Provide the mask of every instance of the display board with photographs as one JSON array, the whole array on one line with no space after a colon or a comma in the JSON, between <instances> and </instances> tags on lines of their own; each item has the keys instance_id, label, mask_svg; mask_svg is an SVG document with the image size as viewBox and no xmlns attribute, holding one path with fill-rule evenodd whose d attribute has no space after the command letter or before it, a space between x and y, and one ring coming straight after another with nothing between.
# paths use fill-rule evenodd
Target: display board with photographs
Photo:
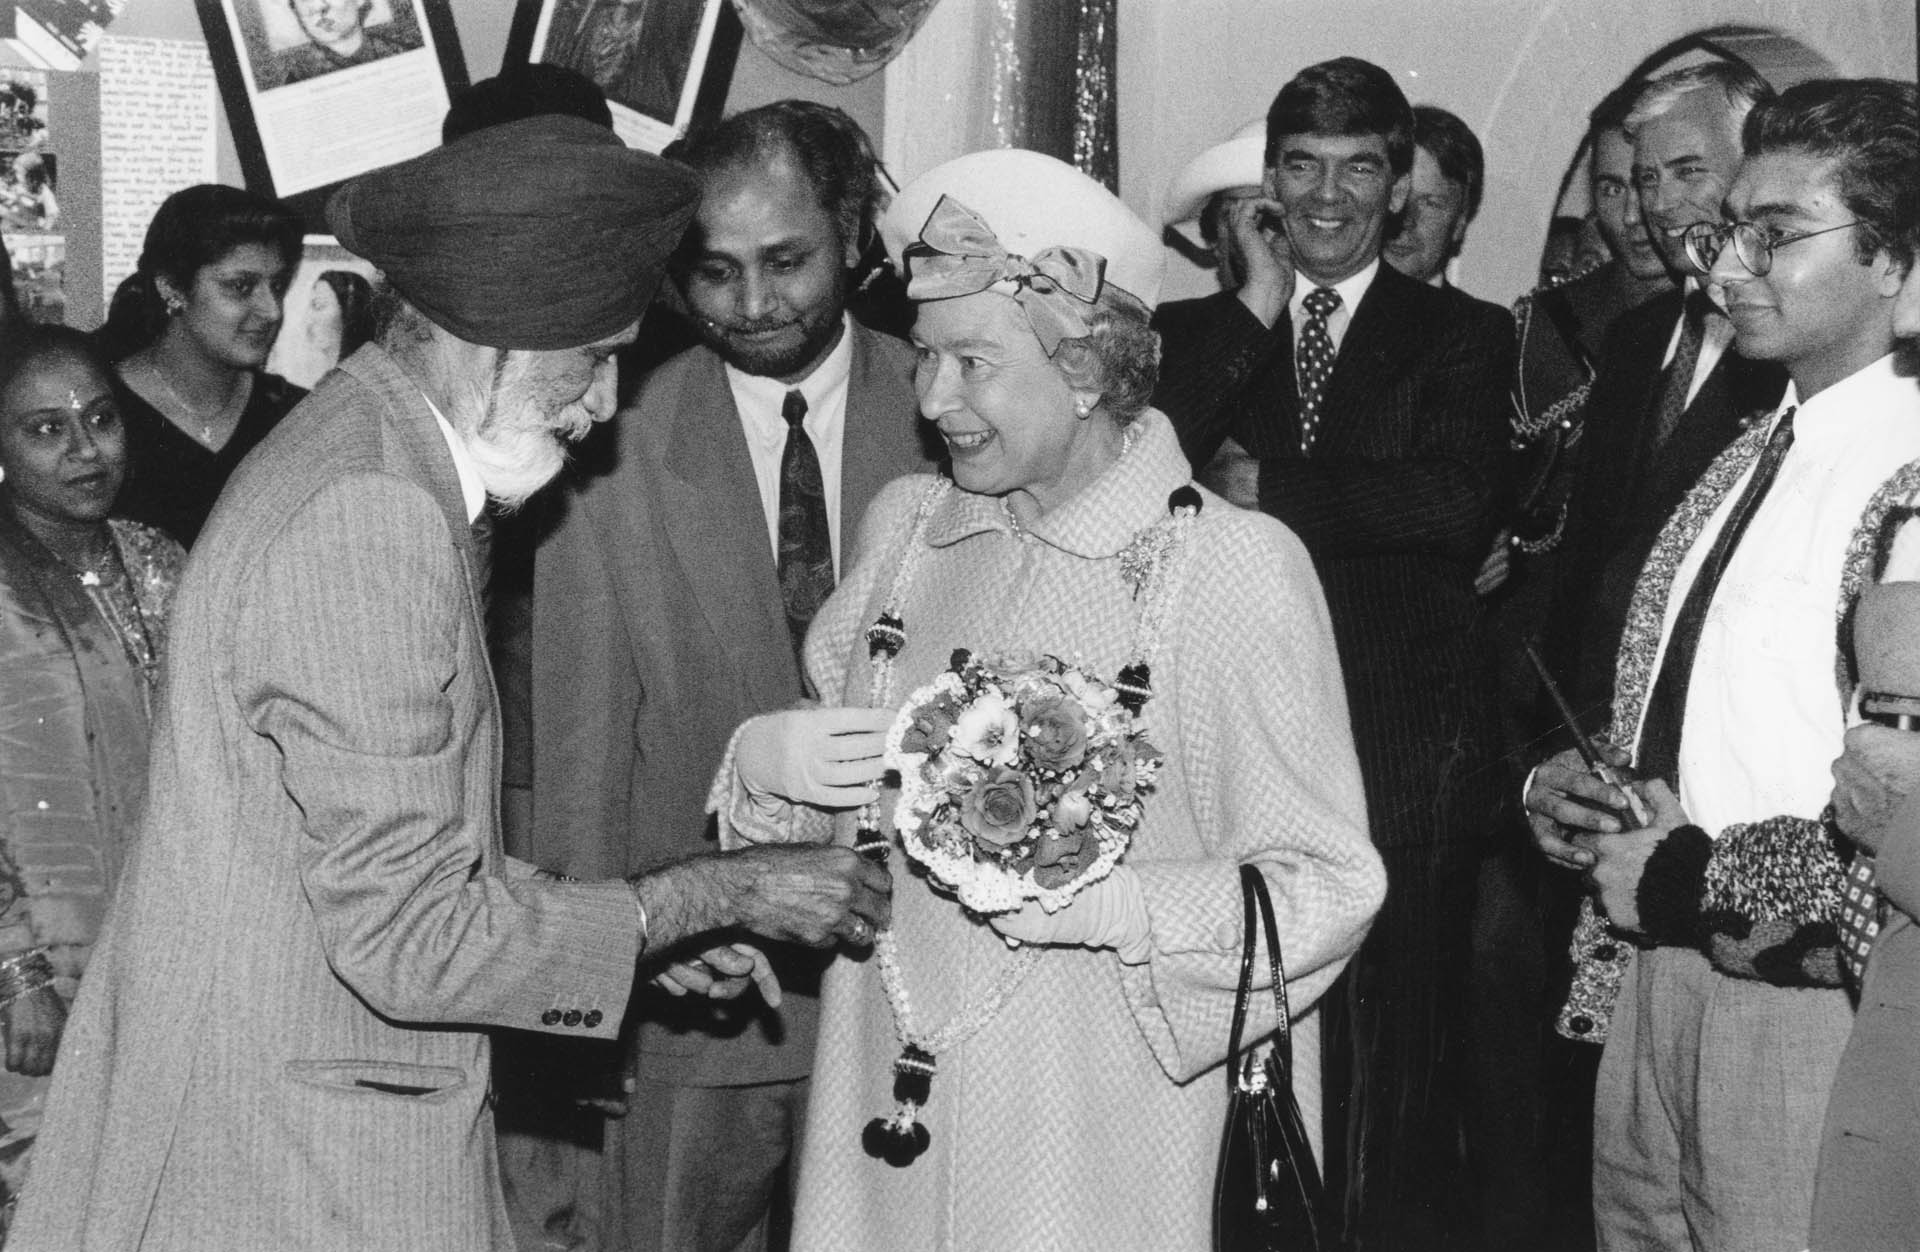
<instances>
[{"instance_id":1,"label":"display board with photographs","mask_svg":"<svg viewBox=\"0 0 1920 1252\"><path fill-rule=\"evenodd\" d=\"M123 10L128 0L17 0L0 6L0 12L11 9L12 26L6 41L9 49L35 65L63 71L77 70L92 52L107 29Z\"/></svg>"},{"instance_id":2,"label":"display board with photographs","mask_svg":"<svg viewBox=\"0 0 1920 1252\"><path fill-rule=\"evenodd\" d=\"M448 0L195 0L249 189L292 201L317 227L326 193L347 179L403 161L436 147L453 90L465 85L466 75Z\"/></svg>"},{"instance_id":3,"label":"display board with photographs","mask_svg":"<svg viewBox=\"0 0 1920 1252\"><path fill-rule=\"evenodd\" d=\"M0 229L11 263L15 288L24 311L35 321L58 322L64 320L66 243L58 182L58 155L51 146L51 95L46 71L0 67Z\"/></svg>"},{"instance_id":4,"label":"display board with photographs","mask_svg":"<svg viewBox=\"0 0 1920 1252\"><path fill-rule=\"evenodd\" d=\"M618 134L631 146L656 153L685 133L696 118L717 113L724 98L741 38L739 20L725 0L520 0L507 50L507 63L541 62L561 65L581 73L605 92Z\"/></svg>"}]
</instances>

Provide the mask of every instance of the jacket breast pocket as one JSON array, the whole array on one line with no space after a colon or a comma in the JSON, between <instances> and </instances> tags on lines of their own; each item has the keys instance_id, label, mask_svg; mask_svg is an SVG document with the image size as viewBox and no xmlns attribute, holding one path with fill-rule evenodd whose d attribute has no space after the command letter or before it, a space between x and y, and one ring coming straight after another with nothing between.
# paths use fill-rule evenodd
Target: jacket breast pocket
<instances>
[{"instance_id":1,"label":"jacket breast pocket","mask_svg":"<svg viewBox=\"0 0 1920 1252\"><path fill-rule=\"evenodd\" d=\"M427 1101L444 1100L463 1089L469 1083L467 1073L454 1067L377 1061L330 1060L308 1060L285 1062L286 1077L299 1084L320 1090L376 1098L393 1098Z\"/></svg>"}]
</instances>

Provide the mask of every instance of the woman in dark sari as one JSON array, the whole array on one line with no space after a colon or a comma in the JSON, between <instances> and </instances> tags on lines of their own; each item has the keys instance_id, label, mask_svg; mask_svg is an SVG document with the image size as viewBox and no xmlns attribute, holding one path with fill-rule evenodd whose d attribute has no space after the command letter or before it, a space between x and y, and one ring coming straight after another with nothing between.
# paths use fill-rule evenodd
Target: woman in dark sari
<instances>
[{"instance_id":1,"label":"woman in dark sari","mask_svg":"<svg viewBox=\"0 0 1920 1252\"><path fill-rule=\"evenodd\" d=\"M164 645L167 608L184 555L179 545L154 528L108 517L127 471L127 440L106 367L88 336L63 326L18 329L0 344L0 1032L5 1040L0 1084L0 1239L24 1179L42 1102L66 1016L144 806L150 709Z\"/></svg>"}]
</instances>

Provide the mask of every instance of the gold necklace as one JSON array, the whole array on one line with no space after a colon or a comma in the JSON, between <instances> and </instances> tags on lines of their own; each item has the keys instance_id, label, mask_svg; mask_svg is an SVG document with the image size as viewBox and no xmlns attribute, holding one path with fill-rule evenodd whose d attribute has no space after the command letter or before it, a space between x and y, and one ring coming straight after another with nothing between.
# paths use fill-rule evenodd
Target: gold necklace
<instances>
[{"instance_id":1,"label":"gold necklace","mask_svg":"<svg viewBox=\"0 0 1920 1252\"><path fill-rule=\"evenodd\" d=\"M203 413L188 402L174 386L154 358L150 356L145 361L146 370L161 386L179 410L193 423L199 423L198 441L210 449L214 448L214 426L226 424L247 392L245 374L240 375L230 386L228 396L210 416Z\"/></svg>"}]
</instances>

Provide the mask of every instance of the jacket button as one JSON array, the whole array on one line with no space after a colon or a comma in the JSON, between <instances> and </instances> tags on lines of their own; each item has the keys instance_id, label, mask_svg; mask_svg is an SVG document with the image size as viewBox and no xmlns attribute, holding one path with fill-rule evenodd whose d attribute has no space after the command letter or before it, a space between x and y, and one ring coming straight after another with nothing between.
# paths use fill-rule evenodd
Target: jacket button
<instances>
[{"instance_id":1,"label":"jacket button","mask_svg":"<svg viewBox=\"0 0 1920 1252\"><path fill-rule=\"evenodd\" d=\"M1584 1035L1591 1033L1595 1026L1594 1020L1585 1015L1574 1015L1569 1022L1569 1027L1575 1034Z\"/></svg>"},{"instance_id":2,"label":"jacket button","mask_svg":"<svg viewBox=\"0 0 1920 1252\"><path fill-rule=\"evenodd\" d=\"M582 1020L582 1025L589 1029L596 1028L603 1019L603 1013L597 1009L587 1011Z\"/></svg>"},{"instance_id":3,"label":"jacket button","mask_svg":"<svg viewBox=\"0 0 1920 1252\"><path fill-rule=\"evenodd\" d=\"M559 1024L563 1015L558 1008L551 1008L542 1014L540 1021L542 1025L549 1026Z\"/></svg>"},{"instance_id":4,"label":"jacket button","mask_svg":"<svg viewBox=\"0 0 1920 1252\"><path fill-rule=\"evenodd\" d=\"M582 1017L582 1013L576 1009L568 1009L562 1018L562 1024L567 1027L574 1027L580 1024Z\"/></svg>"}]
</instances>

